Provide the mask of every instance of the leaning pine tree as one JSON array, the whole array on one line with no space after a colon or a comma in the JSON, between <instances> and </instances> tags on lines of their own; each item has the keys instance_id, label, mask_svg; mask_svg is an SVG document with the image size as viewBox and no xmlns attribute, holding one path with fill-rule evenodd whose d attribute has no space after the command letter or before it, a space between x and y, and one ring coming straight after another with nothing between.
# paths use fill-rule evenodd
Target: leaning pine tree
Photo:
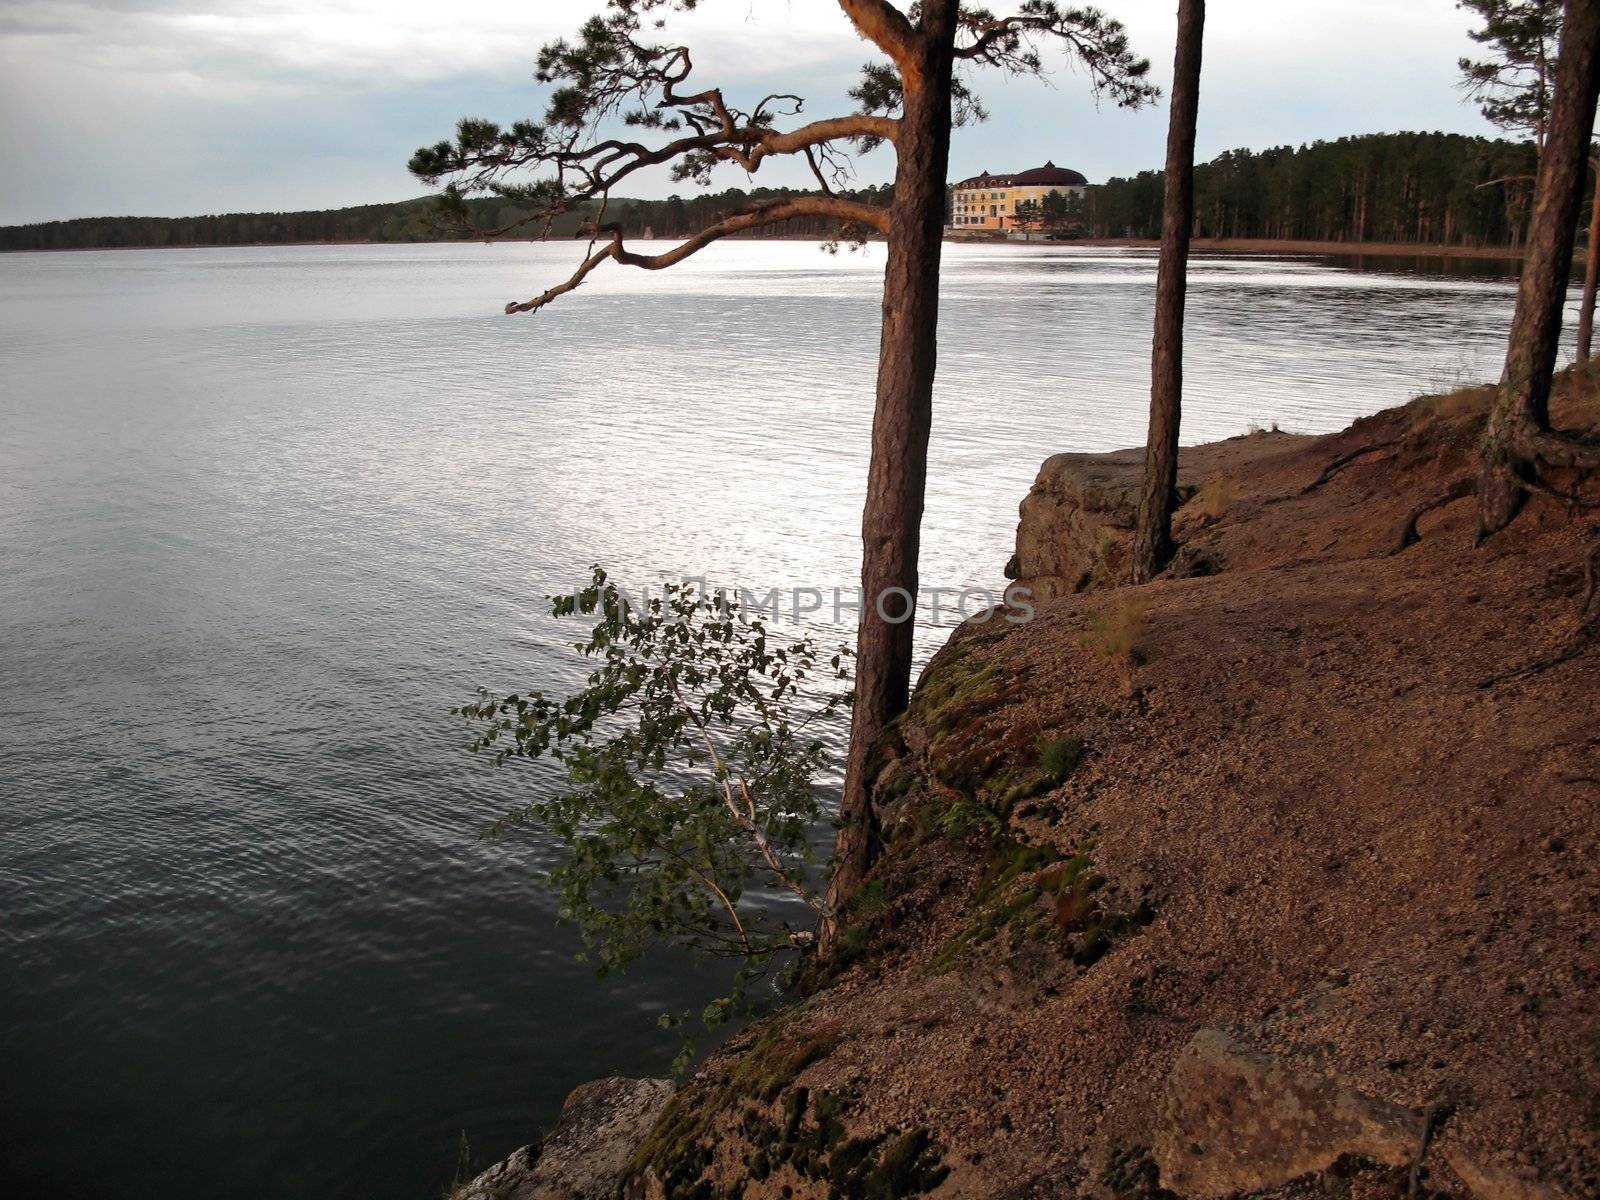
<instances>
[{"instance_id":1,"label":"leaning pine tree","mask_svg":"<svg viewBox=\"0 0 1600 1200\"><path fill-rule=\"evenodd\" d=\"M951 124L983 116L977 100L954 74L958 65L992 66L1016 75L1042 72L1041 45L1055 43L1085 72L1094 91L1125 107L1146 104L1159 93L1145 81L1149 63L1133 55L1122 25L1093 8L1025 0L1007 17L957 0L920 0L905 11L886 0L838 0L844 17L884 58L868 64L854 96L858 112L805 121L800 96L772 93L742 108L719 88L692 83L691 49L659 40L663 14L698 7L698 0L610 0L604 12L583 24L576 41L557 41L540 50L536 78L554 86L544 118L503 127L482 119L462 120L453 139L416 152L410 169L429 184L448 181L441 202L464 220L472 195L497 195L531 214L497 236L574 211L594 213L591 250L571 276L528 300L506 304L507 313L532 313L579 286L606 262L652 270L673 266L718 239L810 216L831 219L848 235L880 234L888 241L879 361L864 519L856 693L829 912L860 883L874 856L877 842L864 774L871 743L908 703L914 625L903 616L902 596L915 597L936 349L938 282ZM605 221L606 199L646 168L668 166L675 178L703 183L725 162L753 174L774 156L801 156L812 169L816 192L755 201L724 214L671 250L650 254L630 250L618 225ZM891 145L896 157L893 200L886 208L835 195L846 150Z\"/></svg>"}]
</instances>

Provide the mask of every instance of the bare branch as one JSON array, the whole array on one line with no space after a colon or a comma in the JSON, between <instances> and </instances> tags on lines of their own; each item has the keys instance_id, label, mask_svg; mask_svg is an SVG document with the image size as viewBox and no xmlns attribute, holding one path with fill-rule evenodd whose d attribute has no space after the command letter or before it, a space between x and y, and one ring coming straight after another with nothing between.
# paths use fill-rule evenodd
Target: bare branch
<instances>
[{"instance_id":1,"label":"bare branch","mask_svg":"<svg viewBox=\"0 0 1600 1200\"><path fill-rule=\"evenodd\" d=\"M859 203L834 196L797 196L757 202L718 221L672 249L658 255L642 255L626 250L621 229L614 226L603 232L611 233L611 242L589 255L570 278L528 301L506 304L505 313L534 312L581 285L590 273L608 259L646 270L657 270L672 266L721 238L803 216L820 216L865 225L886 235L889 229L889 213L887 209Z\"/></svg>"},{"instance_id":2,"label":"bare branch","mask_svg":"<svg viewBox=\"0 0 1600 1200\"><path fill-rule=\"evenodd\" d=\"M740 952L746 956L753 956L754 950L748 931L740 917L735 903L710 875L680 856L673 855L687 872L696 878L717 898L727 913L736 932Z\"/></svg>"},{"instance_id":3,"label":"bare branch","mask_svg":"<svg viewBox=\"0 0 1600 1200\"><path fill-rule=\"evenodd\" d=\"M753 148L746 153L736 145L728 147L726 157L753 173L764 159L773 154L790 154L828 145L832 142L866 138L893 142L899 132L900 120L891 117L867 114L854 114L848 116L818 120L787 133L765 132L756 140Z\"/></svg>"}]
</instances>

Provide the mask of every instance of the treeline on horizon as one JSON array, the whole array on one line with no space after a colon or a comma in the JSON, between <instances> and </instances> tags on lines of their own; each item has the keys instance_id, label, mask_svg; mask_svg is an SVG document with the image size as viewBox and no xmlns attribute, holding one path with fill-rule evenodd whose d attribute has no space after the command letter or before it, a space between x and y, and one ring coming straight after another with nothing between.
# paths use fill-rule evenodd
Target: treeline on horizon
<instances>
[{"instance_id":1,"label":"treeline on horizon","mask_svg":"<svg viewBox=\"0 0 1600 1200\"><path fill-rule=\"evenodd\" d=\"M1396 133L1355 136L1260 151L1234 150L1195 167L1195 235L1199 237L1513 247L1523 243L1528 227L1537 154L1533 143L1442 133ZM1087 234L1100 237L1158 238L1160 234L1164 174L1157 169L1090 188L1076 214Z\"/></svg>"},{"instance_id":2,"label":"treeline on horizon","mask_svg":"<svg viewBox=\"0 0 1600 1200\"><path fill-rule=\"evenodd\" d=\"M474 236L437 225L434 199L426 197L403 202L336 209L278 213L236 213L176 218L123 216L66 220L0 228L0 251L31 251L358 242L400 243L467 239ZM736 189L688 197L674 196L661 200L612 199L604 212L605 221L619 223L628 237L682 238L713 222L722 213L754 199L802 194L796 189L764 188L751 191ZM477 198L468 202L468 219L479 229L504 229L527 217L527 213L499 200ZM791 220L782 231L797 237L829 237L836 231L832 222L820 217ZM549 231L551 237L572 237L596 214L592 206L554 220ZM866 203L887 204L893 190L887 185L840 193ZM542 222L517 229L510 237L524 239L540 235Z\"/></svg>"},{"instance_id":3,"label":"treeline on horizon","mask_svg":"<svg viewBox=\"0 0 1600 1200\"><path fill-rule=\"evenodd\" d=\"M1196 168L1196 235L1206 237L1515 247L1526 237L1536 154L1532 144L1444 133L1394 133L1354 136L1296 147L1230 151ZM49 250L345 242L418 242L470 236L439 228L429 197L397 203L303 212L226 214L178 218L108 216L0 228L0 250ZM751 199L798 194L791 188L726 191L658 200L612 199L604 214L632 237L683 238ZM1163 172L1155 170L1093 186L1075 209L1081 231L1093 237L1159 237ZM504 228L526 215L502 200L470 200L470 220L481 228ZM826 218L792 220L781 232L798 237L828 237L835 231ZM593 211L563 215L549 229L553 237L572 237ZM887 184L844 194L867 203L888 204L893 190ZM530 225L511 236L536 237L540 228Z\"/></svg>"},{"instance_id":4,"label":"treeline on horizon","mask_svg":"<svg viewBox=\"0 0 1600 1200\"><path fill-rule=\"evenodd\" d=\"M365 205L337 209L270 213L233 213L175 218L123 216L66 220L0 228L0 250L53 250L182 247L344 242L416 242L436 240L448 236L432 225L434 201L426 197L397 203ZM493 207L477 202L471 215L475 221L493 221Z\"/></svg>"}]
</instances>

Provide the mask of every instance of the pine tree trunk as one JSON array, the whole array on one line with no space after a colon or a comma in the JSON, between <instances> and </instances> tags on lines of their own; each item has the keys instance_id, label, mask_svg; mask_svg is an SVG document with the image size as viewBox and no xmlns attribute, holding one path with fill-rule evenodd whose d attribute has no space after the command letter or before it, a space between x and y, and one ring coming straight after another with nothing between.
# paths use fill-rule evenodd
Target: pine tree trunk
<instances>
[{"instance_id":1,"label":"pine tree trunk","mask_svg":"<svg viewBox=\"0 0 1600 1200\"><path fill-rule=\"evenodd\" d=\"M1580 309L1576 348L1576 361L1586 363L1591 356L1593 327L1597 294L1600 289L1600 160L1589 164L1596 174L1596 181L1585 255L1585 277Z\"/></svg>"},{"instance_id":2,"label":"pine tree trunk","mask_svg":"<svg viewBox=\"0 0 1600 1200\"><path fill-rule=\"evenodd\" d=\"M920 71L904 73L904 105L897 159L882 313L882 329L867 492L863 521L862 607L857 642L856 691L829 904L837 913L862 881L876 854L879 837L871 807L868 770L874 745L883 729L907 708L914 633L913 611L919 583L918 558L934 380L942 222L951 122L951 84L957 0L924 0ZM831 944L835 931L824 929L823 950Z\"/></svg>"},{"instance_id":3,"label":"pine tree trunk","mask_svg":"<svg viewBox=\"0 0 1600 1200\"><path fill-rule=\"evenodd\" d=\"M1548 407L1571 269L1577 219L1585 190L1590 142L1600 90L1600 0L1568 0L1552 101L1537 176L1534 204L1504 374L1486 426L1478 486L1480 540L1506 527L1517 514L1526 495L1520 481L1532 464L1525 446L1528 434L1548 429Z\"/></svg>"},{"instance_id":4,"label":"pine tree trunk","mask_svg":"<svg viewBox=\"0 0 1600 1200\"><path fill-rule=\"evenodd\" d=\"M1184 323L1188 260L1194 200L1194 159L1204 23L1204 0L1180 0L1165 172L1165 191L1152 358L1152 382L1146 460L1132 559L1133 582L1145 583L1163 568L1173 552L1171 529L1176 493L1182 387Z\"/></svg>"}]
</instances>

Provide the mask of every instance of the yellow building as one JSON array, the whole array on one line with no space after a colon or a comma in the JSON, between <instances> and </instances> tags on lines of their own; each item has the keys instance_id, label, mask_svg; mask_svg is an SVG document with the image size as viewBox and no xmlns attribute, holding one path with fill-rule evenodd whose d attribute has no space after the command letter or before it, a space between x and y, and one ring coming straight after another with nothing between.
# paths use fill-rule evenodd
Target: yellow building
<instances>
[{"instance_id":1,"label":"yellow building","mask_svg":"<svg viewBox=\"0 0 1600 1200\"><path fill-rule=\"evenodd\" d=\"M1029 201L1040 202L1050 193L1060 193L1070 197L1083 195L1088 182L1081 173L1046 162L1043 166L1012 175L995 175L985 171L977 176L960 181L952 187L951 228L958 230L1007 230L1020 228L1014 216L1018 205Z\"/></svg>"}]
</instances>

